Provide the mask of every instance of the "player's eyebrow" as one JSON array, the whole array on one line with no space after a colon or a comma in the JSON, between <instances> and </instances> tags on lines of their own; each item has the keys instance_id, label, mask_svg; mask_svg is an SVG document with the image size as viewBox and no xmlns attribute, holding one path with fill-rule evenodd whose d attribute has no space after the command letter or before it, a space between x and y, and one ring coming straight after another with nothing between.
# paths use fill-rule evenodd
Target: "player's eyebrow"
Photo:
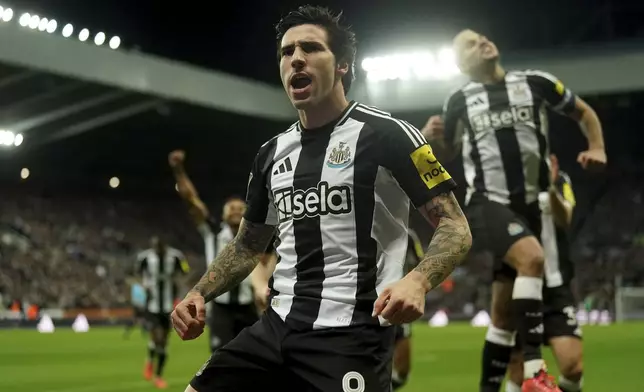
<instances>
[{"instance_id":1,"label":"player's eyebrow","mask_svg":"<svg viewBox=\"0 0 644 392\"><path fill-rule=\"evenodd\" d=\"M294 49L296 45L303 46L311 48L321 49L325 47L323 44L317 41L309 40L301 40L294 43L288 44L281 47L280 49L280 53L284 53L285 51L292 50Z\"/></svg>"}]
</instances>

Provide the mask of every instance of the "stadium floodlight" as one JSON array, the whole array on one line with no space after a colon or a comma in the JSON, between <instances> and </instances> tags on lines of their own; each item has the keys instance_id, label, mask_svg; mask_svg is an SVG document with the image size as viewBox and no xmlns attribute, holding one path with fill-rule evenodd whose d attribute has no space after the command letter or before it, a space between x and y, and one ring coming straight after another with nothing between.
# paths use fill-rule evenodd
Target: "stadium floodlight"
<instances>
[{"instance_id":1,"label":"stadium floodlight","mask_svg":"<svg viewBox=\"0 0 644 392\"><path fill-rule=\"evenodd\" d=\"M28 26L29 28L34 30L37 29L40 23L40 17L37 15L31 15Z\"/></svg>"},{"instance_id":2,"label":"stadium floodlight","mask_svg":"<svg viewBox=\"0 0 644 392\"><path fill-rule=\"evenodd\" d=\"M38 25L38 30L42 32L46 31L49 20L46 18L41 18L41 19Z\"/></svg>"},{"instance_id":3,"label":"stadium floodlight","mask_svg":"<svg viewBox=\"0 0 644 392\"><path fill-rule=\"evenodd\" d=\"M30 175L30 170L27 168L22 168L20 174L21 179L26 180Z\"/></svg>"},{"instance_id":4,"label":"stadium floodlight","mask_svg":"<svg viewBox=\"0 0 644 392\"><path fill-rule=\"evenodd\" d=\"M460 73L459 69L456 62L456 57L454 52L451 48L445 47L440 49L438 53L438 67L437 69L443 77L451 77Z\"/></svg>"},{"instance_id":5,"label":"stadium floodlight","mask_svg":"<svg viewBox=\"0 0 644 392\"><path fill-rule=\"evenodd\" d=\"M114 189L118 187L120 185L120 181L118 177L112 177L109 181L109 186Z\"/></svg>"},{"instance_id":6,"label":"stadium floodlight","mask_svg":"<svg viewBox=\"0 0 644 392\"><path fill-rule=\"evenodd\" d=\"M28 13L23 13L19 19L19 24L23 27L28 27L29 24L31 19L31 15Z\"/></svg>"},{"instance_id":7,"label":"stadium floodlight","mask_svg":"<svg viewBox=\"0 0 644 392\"><path fill-rule=\"evenodd\" d=\"M72 35L74 30L73 25L68 23L68 24L65 25L62 31L62 33L63 37L67 38L71 36Z\"/></svg>"},{"instance_id":8,"label":"stadium floodlight","mask_svg":"<svg viewBox=\"0 0 644 392\"><path fill-rule=\"evenodd\" d=\"M98 46L102 45L105 42L106 38L105 34L106 33L101 32L97 33L94 39L94 43Z\"/></svg>"},{"instance_id":9,"label":"stadium floodlight","mask_svg":"<svg viewBox=\"0 0 644 392\"><path fill-rule=\"evenodd\" d=\"M51 19L48 23L47 26L46 31L51 34L55 32L57 28L57 22L55 19Z\"/></svg>"},{"instance_id":10,"label":"stadium floodlight","mask_svg":"<svg viewBox=\"0 0 644 392\"><path fill-rule=\"evenodd\" d=\"M394 80L407 80L414 79L418 80L431 79L447 79L459 73L452 50L448 48L443 48L435 53L427 51L365 58L362 62L362 67L367 73L367 78L371 81Z\"/></svg>"},{"instance_id":11,"label":"stadium floodlight","mask_svg":"<svg viewBox=\"0 0 644 392\"><path fill-rule=\"evenodd\" d=\"M88 29L86 28L85 28L81 30L79 34L79 40L83 42L87 40L89 37L90 33Z\"/></svg>"},{"instance_id":12,"label":"stadium floodlight","mask_svg":"<svg viewBox=\"0 0 644 392\"><path fill-rule=\"evenodd\" d=\"M18 147L19 146L23 143L24 139L23 135L19 133L20 134L16 134L14 138L14 146Z\"/></svg>"},{"instance_id":13,"label":"stadium floodlight","mask_svg":"<svg viewBox=\"0 0 644 392\"><path fill-rule=\"evenodd\" d=\"M115 50L116 49L120 46L121 40L119 36L115 36L111 38L109 42L109 46L110 48Z\"/></svg>"},{"instance_id":14,"label":"stadium floodlight","mask_svg":"<svg viewBox=\"0 0 644 392\"><path fill-rule=\"evenodd\" d=\"M4 22L8 22L12 20L14 15L14 12L12 8L5 8L4 10L3 8L1 19Z\"/></svg>"},{"instance_id":15,"label":"stadium floodlight","mask_svg":"<svg viewBox=\"0 0 644 392\"><path fill-rule=\"evenodd\" d=\"M13 132L5 130L0 130L0 145L8 147L14 145L15 139L15 135Z\"/></svg>"}]
</instances>

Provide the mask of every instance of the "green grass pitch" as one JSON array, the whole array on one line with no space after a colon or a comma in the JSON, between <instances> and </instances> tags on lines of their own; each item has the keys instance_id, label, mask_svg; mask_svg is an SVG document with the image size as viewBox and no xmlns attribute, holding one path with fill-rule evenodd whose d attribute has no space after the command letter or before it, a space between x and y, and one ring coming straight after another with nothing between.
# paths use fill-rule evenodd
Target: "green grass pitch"
<instances>
[{"instance_id":1,"label":"green grass pitch","mask_svg":"<svg viewBox=\"0 0 644 392\"><path fill-rule=\"evenodd\" d=\"M154 391L153 387L141 377L142 366L146 353L146 342L137 329L128 340L123 339L121 328L92 328L88 333L76 334L69 329L59 328L52 334L40 334L33 330L0 330L0 391L79 392L119 392ZM479 355L485 330L456 324L443 328L430 328L423 324L416 324L413 331L413 367L410 381L404 392L432 391L447 392L462 392L477 391ZM585 355L585 392L630 391L644 391L644 381L641 377L644 370L644 324L633 323L620 325L584 327ZM181 391L208 356L206 336L191 342L181 342L173 335L169 348L166 378L170 385L169 391ZM556 374L556 365L546 348L550 368Z\"/></svg>"}]
</instances>

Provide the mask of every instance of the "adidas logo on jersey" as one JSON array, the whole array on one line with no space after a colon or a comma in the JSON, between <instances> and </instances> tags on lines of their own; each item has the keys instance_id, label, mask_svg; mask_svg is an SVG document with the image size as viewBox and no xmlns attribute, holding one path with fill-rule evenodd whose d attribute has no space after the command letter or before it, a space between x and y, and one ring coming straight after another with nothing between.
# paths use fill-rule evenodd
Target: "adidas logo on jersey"
<instances>
[{"instance_id":1,"label":"adidas logo on jersey","mask_svg":"<svg viewBox=\"0 0 644 392\"><path fill-rule=\"evenodd\" d=\"M282 188L274 192L274 201L278 214L278 219L281 222L291 219L301 219L305 217L313 217L321 215L334 214L339 215L351 212L352 207L351 194L351 189L347 186L330 186L328 182L319 182L316 188L310 188L306 190L296 190L292 187Z\"/></svg>"},{"instance_id":2,"label":"adidas logo on jersey","mask_svg":"<svg viewBox=\"0 0 644 392\"><path fill-rule=\"evenodd\" d=\"M533 107L531 106L518 107L512 106L508 110L484 112L472 117L471 121L475 132L480 132L489 129L494 129L494 130L513 126L518 123L530 122L534 120L533 111Z\"/></svg>"},{"instance_id":3,"label":"adidas logo on jersey","mask_svg":"<svg viewBox=\"0 0 644 392\"><path fill-rule=\"evenodd\" d=\"M292 171L293 169L291 162L290 157L288 157L274 170L273 175L278 176L276 175L287 173Z\"/></svg>"}]
</instances>

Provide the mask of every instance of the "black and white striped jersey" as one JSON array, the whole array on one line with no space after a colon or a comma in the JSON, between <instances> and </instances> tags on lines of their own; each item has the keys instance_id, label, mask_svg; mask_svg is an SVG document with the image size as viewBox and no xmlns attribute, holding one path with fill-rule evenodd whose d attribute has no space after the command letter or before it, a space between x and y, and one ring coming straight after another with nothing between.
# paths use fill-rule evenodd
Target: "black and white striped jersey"
<instances>
[{"instance_id":1,"label":"black and white striped jersey","mask_svg":"<svg viewBox=\"0 0 644 392\"><path fill-rule=\"evenodd\" d=\"M229 242L233 240L235 234L230 226L224 222L219 223L209 217L202 224L197 227L204 241L205 255L207 266L211 264ZM213 299L216 303L228 305L248 305L254 303L254 296L250 275L238 285L229 291Z\"/></svg>"},{"instance_id":2,"label":"black and white striped jersey","mask_svg":"<svg viewBox=\"0 0 644 392\"><path fill-rule=\"evenodd\" d=\"M507 205L517 204L521 205L537 202L539 192L547 188L549 179L547 162L548 150L548 132L546 106L564 115L575 109L575 95L553 76L544 71L508 71L503 80L493 84L470 82L447 98L444 108L445 141L448 146L459 146L462 142L462 155L467 186L466 205L475 193L483 195L493 201Z\"/></svg>"},{"instance_id":3,"label":"black and white striped jersey","mask_svg":"<svg viewBox=\"0 0 644 392\"><path fill-rule=\"evenodd\" d=\"M171 313L174 307L174 300L179 296L176 280L179 275L186 274L189 270L188 264L183 253L176 249L167 247L164 253L160 253L155 249L148 249L138 254L137 263L137 270L143 281L143 286L147 292L147 311L151 313Z\"/></svg>"},{"instance_id":4,"label":"black and white striped jersey","mask_svg":"<svg viewBox=\"0 0 644 392\"><path fill-rule=\"evenodd\" d=\"M539 197L542 214L542 223L541 242L543 246L545 259L544 268L545 288L553 288L569 285L574 275L574 267L570 255L570 249L568 237L568 229L555 224L550 202L550 197L548 192L542 192ZM560 171L554 185L558 193L562 196L564 200L570 207L574 208L576 203L571 181L567 173Z\"/></svg>"},{"instance_id":5,"label":"black and white striped jersey","mask_svg":"<svg viewBox=\"0 0 644 392\"><path fill-rule=\"evenodd\" d=\"M377 109L352 102L338 119L319 129L303 129L299 121L261 147L254 161L248 184L246 220L276 226L280 235L276 249L279 259L271 281L271 306L286 322L307 328L337 327L362 324L378 324L379 320L371 317L374 302L384 287L401 278L408 245L408 221L411 204L421 207L440 193L449 192L457 185L435 157L421 133L411 125Z\"/></svg>"}]
</instances>

